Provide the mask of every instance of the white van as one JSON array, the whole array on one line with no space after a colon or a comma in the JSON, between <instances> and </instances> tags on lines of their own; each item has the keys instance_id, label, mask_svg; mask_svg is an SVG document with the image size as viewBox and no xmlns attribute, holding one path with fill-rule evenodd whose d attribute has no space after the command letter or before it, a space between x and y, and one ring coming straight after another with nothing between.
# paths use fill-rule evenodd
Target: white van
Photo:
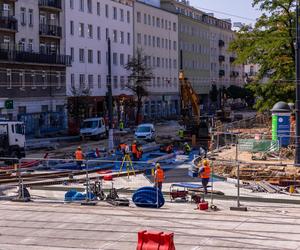
<instances>
[{"instance_id":1,"label":"white van","mask_svg":"<svg viewBox=\"0 0 300 250\"><path fill-rule=\"evenodd\" d=\"M80 134L81 138L91 138L95 139L106 138L107 136L107 130L105 124L105 122L103 118L90 118L84 120L80 130Z\"/></svg>"},{"instance_id":2,"label":"white van","mask_svg":"<svg viewBox=\"0 0 300 250\"><path fill-rule=\"evenodd\" d=\"M149 123L150 124L140 124L137 128L135 132L135 139L139 140L154 141L156 136L155 128L154 125Z\"/></svg>"}]
</instances>

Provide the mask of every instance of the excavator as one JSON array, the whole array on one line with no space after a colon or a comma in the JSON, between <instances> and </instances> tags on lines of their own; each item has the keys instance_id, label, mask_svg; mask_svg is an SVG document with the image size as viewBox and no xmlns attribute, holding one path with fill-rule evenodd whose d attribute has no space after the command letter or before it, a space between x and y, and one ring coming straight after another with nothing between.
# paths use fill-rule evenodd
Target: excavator
<instances>
[{"instance_id":1,"label":"excavator","mask_svg":"<svg viewBox=\"0 0 300 250\"><path fill-rule=\"evenodd\" d=\"M181 91L181 111L182 121L185 126L187 133L191 135L195 135L200 145L207 148L210 140L209 127L212 126L211 121L209 117L200 115L200 100L198 94L194 90L191 84L185 76L182 68L179 74L179 79Z\"/></svg>"}]
</instances>

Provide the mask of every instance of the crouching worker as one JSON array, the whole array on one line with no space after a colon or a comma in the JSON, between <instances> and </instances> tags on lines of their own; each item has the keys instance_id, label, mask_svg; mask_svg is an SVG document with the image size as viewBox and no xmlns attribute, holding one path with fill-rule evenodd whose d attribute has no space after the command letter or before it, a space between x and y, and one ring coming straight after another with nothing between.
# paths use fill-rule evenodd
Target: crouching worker
<instances>
[{"instance_id":1,"label":"crouching worker","mask_svg":"<svg viewBox=\"0 0 300 250\"><path fill-rule=\"evenodd\" d=\"M155 187L159 189L161 192L162 188L162 184L165 178L163 169L161 169L161 167L159 163L157 163L156 166L156 168L154 176Z\"/></svg>"},{"instance_id":2,"label":"crouching worker","mask_svg":"<svg viewBox=\"0 0 300 250\"><path fill-rule=\"evenodd\" d=\"M202 163L202 167L199 170L199 177L201 178L202 184L204 191L204 197L207 192L207 188L209 181L211 173L211 171L208 160L204 159Z\"/></svg>"}]
</instances>

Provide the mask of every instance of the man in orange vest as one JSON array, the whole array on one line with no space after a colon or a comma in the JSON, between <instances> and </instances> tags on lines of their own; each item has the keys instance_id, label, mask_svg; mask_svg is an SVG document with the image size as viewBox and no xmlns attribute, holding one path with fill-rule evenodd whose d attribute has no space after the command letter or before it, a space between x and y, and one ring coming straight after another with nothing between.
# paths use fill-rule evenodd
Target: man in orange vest
<instances>
[{"instance_id":1,"label":"man in orange vest","mask_svg":"<svg viewBox=\"0 0 300 250\"><path fill-rule=\"evenodd\" d=\"M211 173L211 171L208 160L204 159L202 163L203 165L199 170L199 177L200 177L202 181L202 185L204 189L204 194L207 194L207 188L209 181Z\"/></svg>"},{"instance_id":2,"label":"man in orange vest","mask_svg":"<svg viewBox=\"0 0 300 250\"><path fill-rule=\"evenodd\" d=\"M75 152L75 157L77 164L78 167L81 167L83 159L84 159L84 155L80 146L78 146L76 151Z\"/></svg>"},{"instance_id":3,"label":"man in orange vest","mask_svg":"<svg viewBox=\"0 0 300 250\"><path fill-rule=\"evenodd\" d=\"M164 172L161 168L160 164L158 162L156 165L156 169L154 177L155 187L159 189L161 192L162 188L162 184L165 178L164 173Z\"/></svg>"},{"instance_id":4,"label":"man in orange vest","mask_svg":"<svg viewBox=\"0 0 300 250\"><path fill-rule=\"evenodd\" d=\"M138 155L137 142L135 141L134 140L131 146L131 150L133 157L134 160L138 160Z\"/></svg>"}]
</instances>

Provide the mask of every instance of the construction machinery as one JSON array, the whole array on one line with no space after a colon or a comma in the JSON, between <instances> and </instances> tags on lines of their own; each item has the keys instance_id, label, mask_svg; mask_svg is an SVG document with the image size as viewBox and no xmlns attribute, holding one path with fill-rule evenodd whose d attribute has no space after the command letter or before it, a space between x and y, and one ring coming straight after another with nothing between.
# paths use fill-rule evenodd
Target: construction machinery
<instances>
[{"instance_id":1,"label":"construction machinery","mask_svg":"<svg viewBox=\"0 0 300 250\"><path fill-rule=\"evenodd\" d=\"M210 139L209 130L211 120L209 117L200 115L200 102L198 94L194 90L191 84L185 76L183 70L181 69L179 74L179 78L181 90L181 109L182 121L184 124L187 132L192 135L195 135L198 140L200 144L206 148L208 148L208 143Z\"/></svg>"}]
</instances>

